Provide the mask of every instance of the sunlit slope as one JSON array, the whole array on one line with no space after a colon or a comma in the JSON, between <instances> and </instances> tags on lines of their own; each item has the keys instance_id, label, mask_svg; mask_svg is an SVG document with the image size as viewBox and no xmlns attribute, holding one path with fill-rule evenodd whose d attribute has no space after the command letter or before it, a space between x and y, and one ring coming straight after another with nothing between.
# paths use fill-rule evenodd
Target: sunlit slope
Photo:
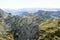
<instances>
[{"instance_id":1,"label":"sunlit slope","mask_svg":"<svg viewBox=\"0 0 60 40\"><path fill-rule=\"evenodd\" d=\"M47 20L43 22L42 21L40 25L39 25L41 30L46 30L47 28L56 27L57 27L58 23L60 19L58 18L51 18Z\"/></svg>"},{"instance_id":2,"label":"sunlit slope","mask_svg":"<svg viewBox=\"0 0 60 40\"><path fill-rule=\"evenodd\" d=\"M59 36L60 32L60 19L56 17L53 17L43 22L39 25L39 27L40 31L39 29L40 33L38 39L39 40L60 40L60 34ZM42 33L42 34L41 35L41 33Z\"/></svg>"},{"instance_id":3,"label":"sunlit slope","mask_svg":"<svg viewBox=\"0 0 60 40\"><path fill-rule=\"evenodd\" d=\"M10 31L10 29L8 25L8 24L5 23L6 18L7 20L8 14L1 9L0 10L0 40L15 40L13 39L13 35Z\"/></svg>"}]
</instances>

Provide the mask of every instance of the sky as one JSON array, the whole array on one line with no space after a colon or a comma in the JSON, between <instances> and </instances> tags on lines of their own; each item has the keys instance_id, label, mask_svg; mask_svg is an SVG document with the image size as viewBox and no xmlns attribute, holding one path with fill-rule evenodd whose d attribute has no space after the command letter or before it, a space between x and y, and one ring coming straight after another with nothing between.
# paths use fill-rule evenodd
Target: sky
<instances>
[{"instance_id":1,"label":"sky","mask_svg":"<svg viewBox=\"0 0 60 40\"><path fill-rule=\"evenodd\" d=\"M15 9L28 8L60 8L60 0L0 0L0 8L3 9Z\"/></svg>"}]
</instances>

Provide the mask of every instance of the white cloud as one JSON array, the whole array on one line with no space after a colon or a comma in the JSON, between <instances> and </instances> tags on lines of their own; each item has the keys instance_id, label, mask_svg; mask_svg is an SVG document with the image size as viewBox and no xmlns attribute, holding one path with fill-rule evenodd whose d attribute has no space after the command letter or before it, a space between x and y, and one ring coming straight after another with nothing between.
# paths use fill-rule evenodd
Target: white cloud
<instances>
[{"instance_id":1,"label":"white cloud","mask_svg":"<svg viewBox=\"0 0 60 40\"><path fill-rule=\"evenodd\" d=\"M5 8L6 9L7 8L12 9L25 8L60 8L60 4L59 6L60 2L59 0L0 0L0 8Z\"/></svg>"}]
</instances>

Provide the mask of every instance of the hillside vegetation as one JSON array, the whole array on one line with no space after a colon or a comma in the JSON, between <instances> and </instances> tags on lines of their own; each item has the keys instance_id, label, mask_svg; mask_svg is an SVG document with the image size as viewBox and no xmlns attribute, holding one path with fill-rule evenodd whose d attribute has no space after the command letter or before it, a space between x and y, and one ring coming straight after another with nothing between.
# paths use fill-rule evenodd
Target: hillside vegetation
<instances>
[{"instance_id":1,"label":"hillside vegetation","mask_svg":"<svg viewBox=\"0 0 60 40\"><path fill-rule=\"evenodd\" d=\"M22 16L18 15L13 15L10 13L4 12L4 11L0 9L0 40L60 40L60 18L55 16L47 16L48 13L46 12L41 13L41 11L40 11L33 13L29 14L31 13L27 13Z\"/></svg>"}]
</instances>

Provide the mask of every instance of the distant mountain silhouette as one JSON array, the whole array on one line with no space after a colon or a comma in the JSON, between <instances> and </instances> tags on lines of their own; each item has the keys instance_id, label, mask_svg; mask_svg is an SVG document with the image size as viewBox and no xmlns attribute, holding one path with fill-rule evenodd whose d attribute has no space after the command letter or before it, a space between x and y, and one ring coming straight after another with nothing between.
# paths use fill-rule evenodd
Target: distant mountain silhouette
<instances>
[{"instance_id":1,"label":"distant mountain silhouette","mask_svg":"<svg viewBox=\"0 0 60 40\"><path fill-rule=\"evenodd\" d=\"M22 15L30 13L31 14L32 13L36 13L42 16L43 16L43 18L47 17L48 18L51 16L56 16L60 17L60 9L56 8L57 9L49 8L25 8L21 9L4 9L4 11L6 11L8 13L12 13L14 15ZM46 15L42 15L44 14L44 11Z\"/></svg>"}]
</instances>

